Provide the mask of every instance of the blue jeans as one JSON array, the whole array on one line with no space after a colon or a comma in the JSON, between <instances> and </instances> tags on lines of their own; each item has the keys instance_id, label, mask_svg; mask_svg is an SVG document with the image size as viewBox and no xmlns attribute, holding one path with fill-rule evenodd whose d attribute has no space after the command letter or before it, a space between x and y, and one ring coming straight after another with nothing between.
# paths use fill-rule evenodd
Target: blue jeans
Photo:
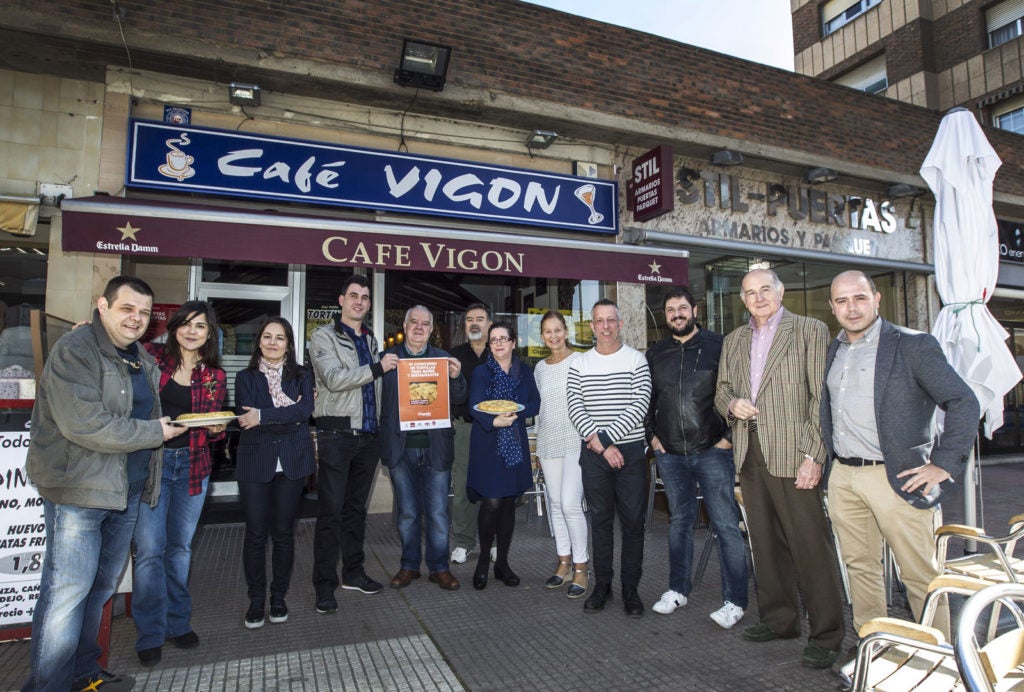
<instances>
[{"instance_id":1,"label":"blue jeans","mask_svg":"<svg viewBox=\"0 0 1024 692\"><path fill-rule=\"evenodd\" d=\"M29 678L22 690L65 692L71 688L73 681L101 671L96 659L101 655L98 639L103 607L112 595L126 562L146 479L142 479L129 485L126 508L120 511L82 507L43 501L46 536L46 549L41 575L39 595L33 616Z\"/></svg>"},{"instance_id":2,"label":"blue jeans","mask_svg":"<svg viewBox=\"0 0 1024 692\"><path fill-rule=\"evenodd\" d=\"M611 468L605 458L587 449L585 442L581 444L580 462L585 496L591 513L594 575L598 585L610 587L613 576L614 522L617 513L621 528L620 581L624 590L637 588L642 574L647 485L646 466L643 441L616 445L624 458L624 466L618 469Z\"/></svg>"},{"instance_id":3,"label":"blue jeans","mask_svg":"<svg viewBox=\"0 0 1024 692\"><path fill-rule=\"evenodd\" d=\"M431 468L428 449L406 449L398 463L389 469L398 510L398 528L402 543L401 568L415 571L419 570L423 553L421 549L424 519L426 524L425 538L426 546L425 562L430 574L449 570L448 539L448 493L451 475L451 470L435 470Z\"/></svg>"},{"instance_id":4,"label":"blue jeans","mask_svg":"<svg viewBox=\"0 0 1024 692\"><path fill-rule=\"evenodd\" d=\"M190 450L186 448L164 449L161 492L157 507L141 506L135 532L136 559L133 581L132 614L138 635L135 647L137 651L161 646L166 638L179 636L190 632L191 598L188 587L192 539L203 508L208 479L203 480L201 494L189 496Z\"/></svg>"},{"instance_id":5,"label":"blue jeans","mask_svg":"<svg viewBox=\"0 0 1024 692\"><path fill-rule=\"evenodd\" d=\"M671 515L669 529L670 589L687 596L692 591L693 531L698 505L696 498L699 485L712 527L716 534L721 558L721 582L724 599L746 610L748 603L747 586L748 578L746 546L739 528L740 517L735 498L735 468L732 450L712 447L698 454L680 455L665 453L656 454L659 473L663 481Z\"/></svg>"}]
</instances>

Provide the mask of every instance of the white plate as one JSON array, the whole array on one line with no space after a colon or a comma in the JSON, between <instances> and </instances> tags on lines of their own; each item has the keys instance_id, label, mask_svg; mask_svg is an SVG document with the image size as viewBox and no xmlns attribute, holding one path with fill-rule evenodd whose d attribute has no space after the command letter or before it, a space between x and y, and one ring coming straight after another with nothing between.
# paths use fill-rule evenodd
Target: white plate
<instances>
[{"instance_id":1,"label":"white plate","mask_svg":"<svg viewBox=\"0 0 1024 692\"><path fill-rule=\"evenodd\" d=\"M174 420L170 422L174 425L188 428L203 427L213 425L226 424L240 417L234 414L229 416L222 416L197 419L191 419L183 421Z\"/></svg>"},{"instance_id":2,"label":"white plate","mask_svg":"<svg viewBox=\"0 0 1024 692\"><path fill-rule=\"evenodd\" d=\"M484 411L478 408L478 405L474 405L472 410L482 413L490 415L502 415L510 412L496 412ZM525 408L525 406L521 404L517 404L517 408L515 412L516 413L523 411Z\"/></svg>"}]
</instances>

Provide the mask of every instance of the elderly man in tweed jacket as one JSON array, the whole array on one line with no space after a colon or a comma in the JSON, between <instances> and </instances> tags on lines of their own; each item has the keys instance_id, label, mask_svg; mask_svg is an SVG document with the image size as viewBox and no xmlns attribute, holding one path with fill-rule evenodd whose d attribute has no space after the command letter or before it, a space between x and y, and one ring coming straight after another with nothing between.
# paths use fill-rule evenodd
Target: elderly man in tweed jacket
<instances>
[{"instance_id":1,"label":"elderly man in tweed jacket","mask_svg":"<svg viewBox=\"0 0 1024 692\"><path fill-rule=\"evenodd\" d=\"M818 487L826 454L819 426L820 393L829 331L823 322L790 313L782 307L784 287L773 270L759 269L746 273L741 285L741 297L751 317L749 324L736 329L724 339L717 386L716 407L733 425L734 457L739 473L753 552L760 622L744 631L744 638L756 642L801 636L801 602L796 588L799 581L810 622L810 636L801 661L811 668L829 668L837 657L844 634L844 621L834 548Z\"/></svg>"}]
</instances>

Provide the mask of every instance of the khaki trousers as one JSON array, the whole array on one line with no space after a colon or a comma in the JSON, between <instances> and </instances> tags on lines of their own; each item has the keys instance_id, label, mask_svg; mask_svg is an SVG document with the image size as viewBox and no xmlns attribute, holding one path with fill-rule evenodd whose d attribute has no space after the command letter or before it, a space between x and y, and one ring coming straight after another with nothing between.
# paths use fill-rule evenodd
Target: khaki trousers
<instances>
[{"instance_id":1,"label":"khaki trousers","mask_svg":"<svg viewBox=\"0 0 1024 692\"><path fill-rule=\"evenodd\" d=\"M884 466L854 467L833 462L827 490L829 514L838 540L840 553L848 571L855 628L859 629L872 618L888 616L882 563L884 538L893 552L915 619L920 620L929 583L940 573L935 553L934 531L942 513L934 509L918 509L907 503L891 489ZM933 625L948 634L948 608L938 609Z\"/></svg>"}]
</instances>

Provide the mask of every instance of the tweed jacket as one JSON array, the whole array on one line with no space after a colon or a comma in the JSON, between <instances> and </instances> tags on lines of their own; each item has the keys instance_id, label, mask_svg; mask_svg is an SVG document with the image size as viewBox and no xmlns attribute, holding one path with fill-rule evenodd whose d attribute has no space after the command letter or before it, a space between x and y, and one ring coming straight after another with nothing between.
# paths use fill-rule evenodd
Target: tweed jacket
<instances>
[{"instance_id":1,"label":"tweed jacket","mask_svg":"<svg viewBox=\"0 0 1024 692\"><path fill-rule=\"evenodd\" d=\"M938 486L929 496L905 493L900 488L905 481L896 477L899 472L920 466L930 460L956 478L963 472L977 432L980 410L977 399L969 387L951 366L933 336L894 325L882 319L874 371L874 401L876 425L889 483L897 494L915 507L926 508L938 503L941 492ZM821 404L821 424L823 436L830 453L834 455L831 402L827 382L823 381ZM841 342L836 338L829 346L826 362L826 375L834 360ZM937 407L946 412L941 437L936 437L935 415ZM831 467L831 462L825 471L825 482Z\"/></svg>"},{"instance_id":2,"label":"tweed jacket","mask_svg":"<svg viewBox=\"0 0 1024 692\"><path fill-rule=\"evenodd\" d=\"M781 320L769 351L756 403L760 412L757 418L757 431L769 473L778 477L795 477L806 453L820 463L825 460L826 452L819 425L821 385L829 334L826 325L819 320L790 313L783 308ZM715 405L720 414L729 419L728 406L733 398L751 398L750 355L752 327L748 324L738 328L725 337L719 368ZM742 466L747 452L749 440L748 426L745 421L732 418L734 459L738 471Z\"/></svg>"}]
</instances>

